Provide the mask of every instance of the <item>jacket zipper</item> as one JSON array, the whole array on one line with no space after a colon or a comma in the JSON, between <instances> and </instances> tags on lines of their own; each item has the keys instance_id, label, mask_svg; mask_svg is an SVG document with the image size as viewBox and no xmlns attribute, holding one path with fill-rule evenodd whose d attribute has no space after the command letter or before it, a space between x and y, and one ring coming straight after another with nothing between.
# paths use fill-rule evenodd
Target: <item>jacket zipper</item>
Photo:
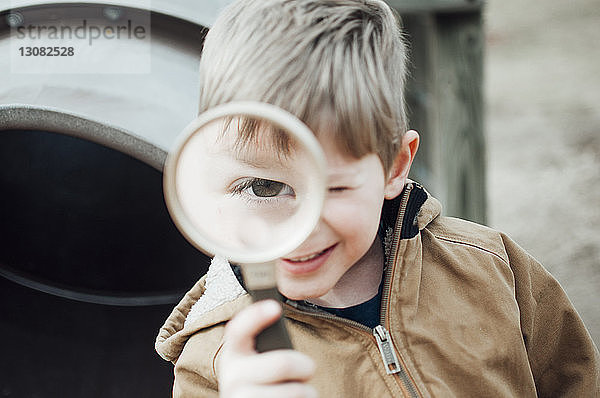
<instances>
[{"instance_id":1,"label":"jacket zipper","mask_svg":"<svg viewBox=\"0 0 600 398\"><path fill-rule=\"evenodd\" d=\"M381 303L380 325L372 329L358 322L344 318L336 316L327 312L311 307L300 305L296 302L288 300L288 304L300 312L306 312L316 317L341 322L356 329L369 333L374 337L381 355L387 374L397 374L401 380L404 390L408 392L411 398L419 398L420 396L414 384L398 359L391 336L388 331L383 325L386 325L387 308L391 283L391 273L393 266L392 255L387 260L384 276L384 284ZM402 227L402 223L410 194L414 185L410 182L406 188L402 198L395 225L394 238L391 253L395 253L397 249L400 238L400 232Z\"/></svg>"},{"instance_id":2,"label":"jacket zipper","mask_svg":"<svg viewBox=\"0 0 600 398\"><path fill-rule=\"evenodd\" d=\"M392 246L390 251L390 255L387 259L384 275L384 283L381 303L380 324L385 325L387 314L387 308L389 300L391 281L391 275L393 268L394 262L393 260L399 244L403 221L411 192L414 184L410 183L406 187L403 196L402 196L400 205L395 224L395 228L393 236Z\"/></svg>"},{"instance_id":3,"label":"jacket zipper","mask_svg":"<svg viewBox=\"0 0 600 398\"><path fill-rule=\"evenodd\" d=\"M384 273L384 283L381 302L380 324L373 332L378 343L379 349L388 374L397 374L411 397L416 398L421 397L414 383L409 376L405 368L398 359L394 344L388 331L384 326L389 326L387 323L387 314L394 261L397 251L409 198L414 187L414 183L408 183L406 187L401 199L400 205L395 223L392 246L387 261ZM382 339L380 344L378 339Z\"/></svg>"},{"instance_id":4,"label":"jacket zipper","mask_svg":"<svg viewBox=\"0 0 600 398\"><path fill-rule=\"evenodd\" d=\"M386 367L387 374L393 374L401 372L402 369L400 365L393 346L389 332L383 327L383 326L379 325L374 328L373 332L384 363Z\"/></svg>"},{"instance_id":5,"label":"jacket zipper","mask_svg":"<svg viewBox=\"0 0 600 398\"><path fill-rule=\"evenodd\" d=\"M404 388L410 398L419 398L420 396L410 378L404 369L397 357L395 349L389 333L381 324L372 329L358 322L337 316L321 310L307 306L301 305L294 301L288 300L287 304L300 313L307 313L314 317L329 320L340 322L359 330L365 332L374 337L381 355L387 374L397 374L399 377Z\"/></svg>"}]
</instances>

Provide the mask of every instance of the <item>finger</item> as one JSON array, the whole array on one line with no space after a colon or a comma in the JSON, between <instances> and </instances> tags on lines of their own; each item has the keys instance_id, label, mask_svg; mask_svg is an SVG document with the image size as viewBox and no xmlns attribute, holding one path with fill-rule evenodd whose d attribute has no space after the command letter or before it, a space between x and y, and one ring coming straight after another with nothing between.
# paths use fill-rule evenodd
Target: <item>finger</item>
<instances>
[{"instance_id":1,"label":"finger","mask_svg":"<svg viewBox=\"0 0 600 398\"><path fill-rule=\"evenodd\" d=\"M315 364L313 360L305 354L292 350L277 350L259 354L240 358L230 363L226 370L226 374L223 374L222 381L226 383L231 382L231 384L248 384L261 385L289 382L301 382L308 381L315 373Z\"/></svg>"},{"instance_id":2,"label":"finger","mask_svg":"<svg viewBox=\"0 0 600 398\"><path fill-rule=\"evenodd\" d=\"M242 310L233 318L228 323L225 329L225 334L224 338L225 344L223 349L227 351L231 350L238 353L247 354L255 353L255 339L258 334L267 327L274 323L281 315L281 305L277 302L273 300L265 300L253 304Z\"/></svg>"},{"instance_id":3,"label":"finger","mask_svg":"<svg viewBox=\"0 0 600 398\"><path fill-rule=\"evenodd\" d=\"M307 384L291 382L282 384L263 386L241 386L230 393L227 397L238 398L279 398L283 397L290 398L318 398L318 394L315 388Z\"/></svg>"}]
</instances>

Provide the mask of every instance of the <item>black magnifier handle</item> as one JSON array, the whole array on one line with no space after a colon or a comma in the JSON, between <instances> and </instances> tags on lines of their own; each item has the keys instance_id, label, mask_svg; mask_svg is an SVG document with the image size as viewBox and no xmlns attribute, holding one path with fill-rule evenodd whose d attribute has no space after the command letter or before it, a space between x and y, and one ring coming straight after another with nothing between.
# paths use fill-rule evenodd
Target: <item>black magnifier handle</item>
<instances>
[{"instance_id":1,"label":"black magnifier handle","mask_svg":"<svg viewBox=\"0 0 600 398\"><path fill-rule=\"evenodd\" d=\"M282 297L277 289L275 264L271 262L255 264L237 265L241 268L244 285L254 301L259 301L267 299L272 299L280 303L282 302ZM276 322L265 329L256 336L256 351L263 352L279 349L293 349L284 321L282 316Z\"/></svg>"},{"instance_id":2,"label":"black magnifier handle","mask_svg":"<svg viewBox=\"0 0 600 398\"><path fill-rule=\"evenodd\" d=\"M256 337L256 350L259 352L263 352L280 349L293 349L293 347L282 316L276 322L265 329ZM276 287L271 288L252 290L249 289L249 292L255 302L260 300L271 299L281 302L281 296Z\"/></svg>"}]
</instances>

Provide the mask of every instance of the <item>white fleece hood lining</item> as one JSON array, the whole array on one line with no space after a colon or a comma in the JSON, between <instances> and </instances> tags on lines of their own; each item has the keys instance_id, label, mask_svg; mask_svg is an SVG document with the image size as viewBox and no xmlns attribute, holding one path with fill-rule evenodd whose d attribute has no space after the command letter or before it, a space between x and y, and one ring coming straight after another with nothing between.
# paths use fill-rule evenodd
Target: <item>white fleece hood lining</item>
<instances>
[{"instance_id":1,"label":"white fleece hood lining","mask_svg":"<svg viewBox=\"0 0 600 398\"><path fill-rule=\"evenodd\" d=\"M185 320L185 326L189 325L196 320L201 318L205 314L223 304L232 301L246 293L234 274L228 261L224 258L216 255L212 260L206 275L205 286L205 290L203 294L191 308Z\"/></svg>"}]
</instances>

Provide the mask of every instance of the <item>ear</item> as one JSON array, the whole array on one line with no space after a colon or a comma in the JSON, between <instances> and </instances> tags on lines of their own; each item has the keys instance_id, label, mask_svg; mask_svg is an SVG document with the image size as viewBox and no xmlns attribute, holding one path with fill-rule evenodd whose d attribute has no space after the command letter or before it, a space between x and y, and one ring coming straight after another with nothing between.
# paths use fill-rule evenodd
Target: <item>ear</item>
<instances>
[{"instance_id":1,"label":"ear","mask_svg":"<svg viewBox=\"0 0 600 398\"><path fill-rule=\"evenodd\" d=\"M390 170L389 170L384 192L385 199L392 199L399 195L402 191L406 182L413 161L418 149L419 143L419 134L414 130L409 130L403 135L401 146L398 152Z\"/></svg>"}]
</instances>

